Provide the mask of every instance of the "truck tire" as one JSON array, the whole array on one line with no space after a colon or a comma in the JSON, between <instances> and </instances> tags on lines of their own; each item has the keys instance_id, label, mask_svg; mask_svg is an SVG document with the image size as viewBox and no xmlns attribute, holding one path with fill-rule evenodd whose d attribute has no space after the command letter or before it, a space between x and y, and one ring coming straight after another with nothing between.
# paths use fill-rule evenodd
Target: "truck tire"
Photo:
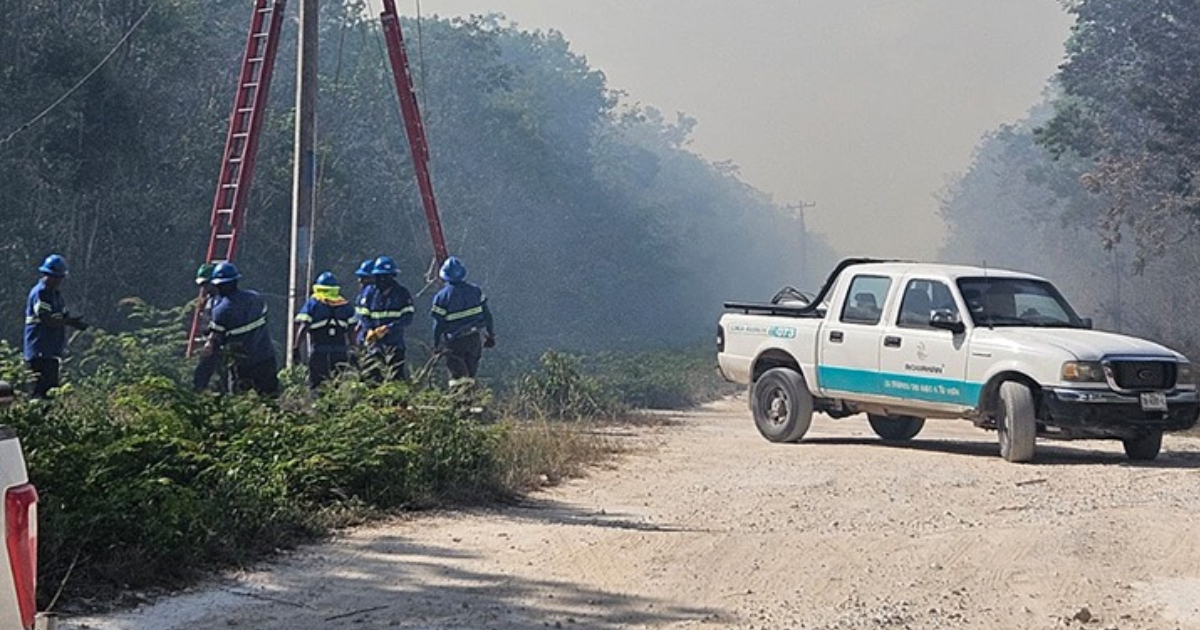
<instances>
[{"instance_id":1,"label":"truck tire","mask_svg":"<svg viewBox=\"0 0 1200 630\"><path fill-rule=\"evenodd\" d=\"M773 368L764 373L753 386L751 400L753 416L757 427L761 435L771 442L783 442L787 443L799 441L810 427L813 411L813 399L803 376L796 371L788 368Z\"/></svg>"},{"instance_id":2,"label":"truck tire","mask_svg":"<svg viewBox=\"0 0 1200 630\"><path fill-rule=\"evenodd\" d=\"M910 440L920 433L925 422L923 418L908 416L885 416L873 414L868 414L868 419L871 427L878 436L885 440L892 441L901 441Z\"/></svg>"},{"instance_id":3,"label":"truck tire","mask_svg":"<svg viewBox=\"0 0 1200 630\"><path fill-rule=\"evenodd\" d=\"M1001 403L997 420L1001 457L1010 462L1029 462L1034 458L1037 428L1036 411L1032 393L1026 385L1015 381L1005 381L1000 388L1000 399Z\"/></svg>"},{"instance_id":4,"label":"truck tire","mask_svg":"<svg viewBox=\"0 0 1200 630\"><path fill-rule=\"evenodd\" d=\"M1123 440L1124 449L1128 458L1135 461L1151 461L1156 459L1161 449L1162 439L1163 435L1161 431L1151 431L1136 438Z\"/></svg>"}]
</instances>

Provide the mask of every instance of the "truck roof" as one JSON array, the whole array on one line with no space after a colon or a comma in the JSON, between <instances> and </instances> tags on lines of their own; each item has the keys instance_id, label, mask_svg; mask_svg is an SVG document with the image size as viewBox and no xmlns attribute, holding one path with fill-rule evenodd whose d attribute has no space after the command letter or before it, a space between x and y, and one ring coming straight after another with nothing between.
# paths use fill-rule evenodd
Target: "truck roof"
<instances>
[{"instance_id":1,"label":"truck roof","mask_svg":"<svg viewBox=\"0 0 1200 630\"><path fill-rule=\"evenodd\" d=\"M1008 270L965 265L933 263L898 262L870 262L851 265L845 269L845 273L875 272L891 275L922 274L954 280L963 277L999 277L1028 279L1046 281L1042 277L1027 273Z\"/></svg>"}]
</instances>

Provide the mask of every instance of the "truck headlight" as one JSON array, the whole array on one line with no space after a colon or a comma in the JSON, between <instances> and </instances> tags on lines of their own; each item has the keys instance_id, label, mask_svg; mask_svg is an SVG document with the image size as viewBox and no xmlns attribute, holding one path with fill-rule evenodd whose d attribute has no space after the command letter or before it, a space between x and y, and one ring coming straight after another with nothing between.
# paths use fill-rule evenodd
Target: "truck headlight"
<instances>
[{"instance_id":1,"label":"truck headlight","mask_svg":"<svg viewBox=\"0 0 1200 630\"><path fill-rule=\"evenodd\" d=\"M1176 382L1180 385L1187 386L1196 385L1196 373L1190 362L1179 362L1177 370L1177 377Z\"/></svg>"},{"instance_id":2,"label":"truck headlight","mask_svg":"<svg viewBox=\"0 0 1200 630\"><path fill-rule=\"evenodd\" d=\"M1103 365L1099 362L1069 361L1063 364L1061 372L1063 381L1077 382L1102 383L1107 381Z\"/></svg>"}]
</instances>

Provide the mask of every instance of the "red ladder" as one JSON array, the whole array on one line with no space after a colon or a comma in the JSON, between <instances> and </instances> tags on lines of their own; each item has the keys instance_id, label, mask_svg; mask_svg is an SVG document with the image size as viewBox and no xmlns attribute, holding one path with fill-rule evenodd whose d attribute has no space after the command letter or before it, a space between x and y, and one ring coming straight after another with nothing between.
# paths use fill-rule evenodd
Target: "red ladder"
<instances>
[{"instance_id":1,"label":"red ladder","mask_svg":"<svg viewBox=\"0 0 1200 630\"><path fill-rule=\"evenodd\" d=\"M381 19L391 65L414 164L418 184L428 224L435 257L435 267L439 265L448 257L448 253L434 194L429 167L429 156L428 145L415 93L394 0L384 0Z\"/></svg>"},{"instance_id":2,"label":"red ladder","mask_svg":"<svg viewBox=\"0 0 1200 630\"><path fill-rule=\"evenodd\" d=\"M205 261L212 263L233 260L237 249L238 235L244 224L246 208L273 68L275 63L286 0L255 0L250 30L243 59L211 214L211 234ZM195 348L205 299L201 290L193 318L186 353L191 356Z\"/></svg>"}]
</instances>

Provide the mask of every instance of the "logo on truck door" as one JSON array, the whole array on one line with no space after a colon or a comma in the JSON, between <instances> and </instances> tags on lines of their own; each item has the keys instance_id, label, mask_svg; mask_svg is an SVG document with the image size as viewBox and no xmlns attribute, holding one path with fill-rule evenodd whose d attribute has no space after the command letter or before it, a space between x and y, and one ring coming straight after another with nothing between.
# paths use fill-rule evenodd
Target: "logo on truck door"
<instances>
[{"instance_id":1,"label":"logo on truck door","mask_svg":"<svg viewBox=\"0 0 1200 630\"><path fill-rule=\"evenodd\" d=\"M747 324L735 324L730 327L730 333L759 336L766 336L783 339L795 339L797 336L797 329L793 327L783 326L766 326Z\"/></svg>"}]
</instances>

